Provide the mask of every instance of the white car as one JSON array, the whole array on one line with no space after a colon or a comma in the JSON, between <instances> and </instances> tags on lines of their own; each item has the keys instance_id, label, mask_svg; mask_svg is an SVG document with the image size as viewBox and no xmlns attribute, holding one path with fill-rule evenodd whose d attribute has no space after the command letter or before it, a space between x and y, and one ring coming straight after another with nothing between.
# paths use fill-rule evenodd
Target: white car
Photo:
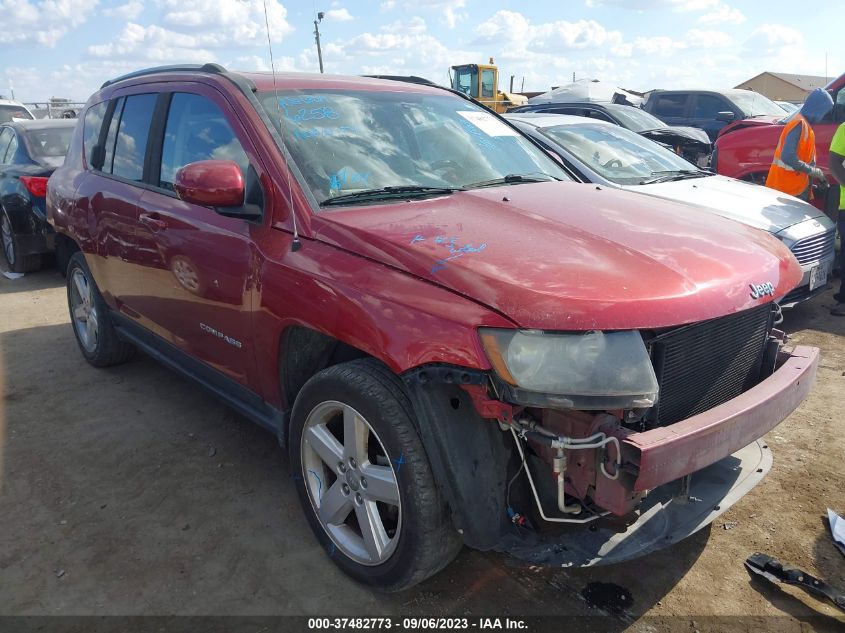
<instances>
[{"instance_id":1,"label":"white car","mask_svg":"<svg viewBox=\"0 0 845 633\"><path fill-rule=\"evenodd\" d=\"M31 111L23 104L17 101L12 100L0 99L0 124L9 122L15 119L20 119L31 120L35 118Z\"/></svg>"},{"instance_id":2,"label":"white car","mask_svg":"<svg viewBox=\"0 0 845 633\"><path fill-rule=\"evenodd\" d=\"M582 181L631 190L658 197L689 203L706 212L714 213L772 233L788 246L802 267L804 274L801 283L780 302L781 307L791 307L823 291L834 262L835 225L825 214L806 202L772 189L704 171L656 143L617 125L576 116L522 113L504 115L507 119L555 155Z\"/></svg>"}]
</instances>

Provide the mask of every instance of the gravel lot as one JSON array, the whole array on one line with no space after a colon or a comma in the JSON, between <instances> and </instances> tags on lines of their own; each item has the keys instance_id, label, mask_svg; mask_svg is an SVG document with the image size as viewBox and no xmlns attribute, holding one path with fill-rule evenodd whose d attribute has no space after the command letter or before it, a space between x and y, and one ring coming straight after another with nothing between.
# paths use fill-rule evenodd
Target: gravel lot
<instances>
[{"instance_id":1,"label":"gravel lot","mask_svg":"<svg viewBox=\"0 0 845 633\"><path fill-rule=\"evenodd\" d=\"M796 342L819 346L824 353L810 400L766 438L776 457L772 473L748 496L704 531L668 550L629 563L605 568L569 570L529 569L515 564L504 556L465 550L445 572L403 595L379 595L346 579L318 546L301 514L284 455L273 437L232 412L192 384L143 356L121 367L98 371L83 362L69 325L63 280L53 269L14 280L0 280L0 615L213 615L330 615L603 615L612 630L706 629L707 616L774 616L761 629L803 630L839 625L835 608L791 588L778 589L750 579L741 562L754 551L765 551L845 589L845 559L833 546L823 518L827 506L845 514L845 420L845 319L828 316L832 291L788 313L784 325ZM600 610L584 599L585 591L595 582L614 583L631 597Z\"/></svg>"}]
</instances>

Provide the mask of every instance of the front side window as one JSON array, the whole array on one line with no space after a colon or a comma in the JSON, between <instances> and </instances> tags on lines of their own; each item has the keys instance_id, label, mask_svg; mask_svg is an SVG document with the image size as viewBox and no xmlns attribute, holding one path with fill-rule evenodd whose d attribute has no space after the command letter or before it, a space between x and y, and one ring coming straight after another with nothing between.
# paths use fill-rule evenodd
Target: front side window
<instances>
[{"instance_id":1,"label":"front side window","mask_svg":"<svg viewBox=\"0 0 845 633\"><path fill-rule=\"evenodd\" d=\"M656 176L696 170L695 166L689 163L674 153L654 143L627 129L613 125L584 123L575 125L560 125L541 129L544 134L572 153L578 160L603 177L613 182L624 185L639 184Z\"/></svg>"},{"instance_id":2,"label":"front side window","mask_svg":"<svg viewBox=\"0 0 845 633\"><path fill-rule=\"evenodd\" d=\"M731 111L731 108L721 98L710 95L697 95L694 116L696 118L711 119L715 119L717 114L722 111Z\"/></svg>"},{"instance_id":3,"label":"front side window","mask_svg":"<svg viewBox=\"0 0 845 633\"><path fill-rule=\"evenodd\" d=\"M521 134L484 109L455 95L391 91L280 91L277 102L273 92L258 94L268 116L282 133L286 144L316 200L322 203L345 193L394 187L469 188L498 178L511 183L514 175L530 175L539 180L570 179L561 167Z\"/></svg>"},{"instance_id":4,"label":"front side window","mask_svg":"<svg viewBox=\"0 0 845 633\"><path fill-rule=\"evenodd\" d=\"M492 98L495 96L494 75L493 70L488 70L486 69L482 71L481 80L481 98Z\"/></svg>"},{"instance_id":5,"label":"front side window","mask_svg":"<svg viewBox=\"0 0 845 633\"><path fill-rule=\"evenodd\" d=\"M143 179L144 160L148 135L157 97L157 93L127 96L121 116L115 144L112 174L131 180L139 182Z\"/></svg>"},{"instance_id":6,"label":"front side window","mask_svg":"<svg viewBox=\"0 0 845 633\"><path fill-rule=\"evenodd\" d=\"M102 102L90 107L86 112L83 124L83 149L86 161L89 167L94 164L93 158L93 152L94 148L98 142L103 122L107 108L107 102Z\"/></svg>"},{"instance_id":7,"label":"front side window","mask_svg":"<svg viewBox=\"0 0 845 633\"><path fill-rule=\"evenodd\" d=\"M212 101L200 95L184 93L175 93L171 100L162 149L162 159L159 186L172 191L177 170L190 163L209 159L234 161L238 164L245 180L247 179L248 158L221 110Z\"/></svg>"}]
</instances>

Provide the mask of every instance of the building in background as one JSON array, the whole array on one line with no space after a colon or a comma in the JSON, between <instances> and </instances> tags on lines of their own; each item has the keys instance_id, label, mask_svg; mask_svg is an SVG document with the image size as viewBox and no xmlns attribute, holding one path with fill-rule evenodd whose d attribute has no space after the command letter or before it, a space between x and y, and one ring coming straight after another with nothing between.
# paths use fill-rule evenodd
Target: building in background
<instances>
[{"instance_id":1,"label":"building in background","mask_svg":"<svg viewBox=\"0 0 845 633\"><path fill-rule=\"evenodd\" d=\"M819 76L779 73L766 71L739 84L734 88L752 90L761 94L772 100L787 101L802 104L809 92L818 87L823 87L829 82L830 78Z\"/></svg>"}]
</instances>

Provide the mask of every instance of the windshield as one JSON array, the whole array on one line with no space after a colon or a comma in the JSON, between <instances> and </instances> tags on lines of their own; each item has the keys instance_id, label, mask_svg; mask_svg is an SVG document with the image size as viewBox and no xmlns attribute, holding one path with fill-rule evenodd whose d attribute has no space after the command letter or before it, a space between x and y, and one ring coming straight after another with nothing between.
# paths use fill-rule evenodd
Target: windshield
<instances>
[{"instance_id":1,"label":"windshield","mask_svg":"<svg viewBox=\"0 0 845 633\"><path fill-rule=\"evenodd\" d=\"M635 132L641 132L666 128L666 124L656 117L636 107L616 104L611 104L604 106L615 116L622 121L624 127Z\"/></svg>"},{"instance_id":2,"label":"windshield","mask_svg":"<svg viewBox=\"0 0 845 633\"><path fill-rule=\"evenodd\" d=\"M26 138L30 153L33 158L46 157L62 157L66 155L75 126L64 127L27 130L24 134Z\"/></svg>"},{"instance_id":3,"label":"windshield","mask_svg":"<svg viewBox=\"0 0 845 633\"><path fill-rule=\"evenodd\" d=\"M662 175L692 171L698 171L696 167L671 151L626 129L613 125L589 123L562 125L544 128L540 131L558 143L591 169L610 181L624 185L641 184L657 175Z\"/></svg>"},{"instance_id":4,"label":"windshield","mask_svg":"<svg viewBox=\"0 0 845 633\"><path fill-rule=\"evenodd\" d=\"M32 116L23 106L5 105L0 105L0 123L6 123L12 121L13 118L24 119L30 120L34 118Z\"/></svg>"},{"instance_id":5,"label":"windshield","mask_svg":"<svg viewBox=\"0 0 845 633\"><path fill-rule=\"evenodd\" d=\"M514 176L530 176L538 180L569 179L565 171L544 152L519 133L483 109L454 95L385 91L339 91L279 91L277 102L273 92L259 93L259 98L270 118L277 126L280 111L285 142L314 197L322 204L333 198L357 192L403 187L457 189L489 185L492 180L499 187L528 181Z\"/></svg>"},{"instance_id":6,"label":"windshield","mask_svg":"<svg viewBox=\"0 0 845 633\"><path fill-rule=\"evenodd\" d=\"M729 93L728 96L744 113L746 117L753 117L765 115L784 117L784 111L781 107L763 95L749 91L747 92L741 92Z\"/></svg>"}]
</instances>

